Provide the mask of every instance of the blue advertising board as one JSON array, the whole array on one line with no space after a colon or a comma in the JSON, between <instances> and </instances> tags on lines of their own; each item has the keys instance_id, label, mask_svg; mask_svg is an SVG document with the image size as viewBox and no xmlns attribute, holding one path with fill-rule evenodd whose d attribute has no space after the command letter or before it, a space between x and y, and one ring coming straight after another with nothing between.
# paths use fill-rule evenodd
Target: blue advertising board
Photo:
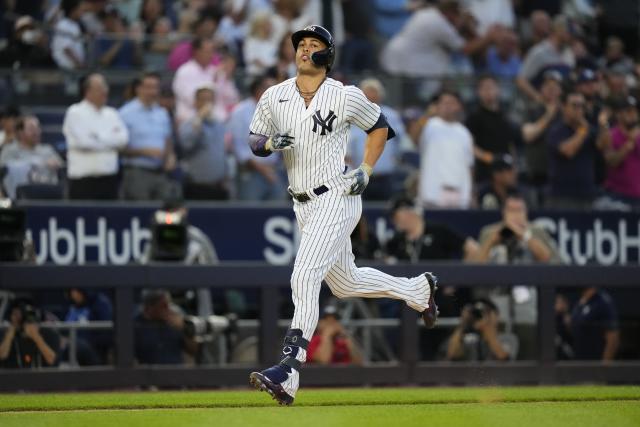
<instances>
[{"instance_id":1,"label":"blue advertising board","mask_svg":"<svg viewBox=\"0 0 640 427\"><path fill-rule=\"evenodd\" d=\"M148 225L155 207L147 205L128 205L116 204L94 205L66 204L34 204L26 206L29 232L35 244L38 263L69 264L95 262L102 264L126 264L138 261L150 236ZM190 222L204 231L211 238L221 261L264 261L276 265L292 263L299 238L295 217L289 204L273 205L212 204L191 207L189 215ZM543 211L530 213L530 217L549 231L566 260L577 264L596 263L607 265L615 264L638 263L640 250L640 215L631 213L607 212L560 212ZM462 234L477 237L482 226L499 220L500 212L482 211L429 211L424 214L433 221L447 224ZM383 205L365 206L364 213L369 225L383 242L393 232Z\"/></svg>"}]
</instances>

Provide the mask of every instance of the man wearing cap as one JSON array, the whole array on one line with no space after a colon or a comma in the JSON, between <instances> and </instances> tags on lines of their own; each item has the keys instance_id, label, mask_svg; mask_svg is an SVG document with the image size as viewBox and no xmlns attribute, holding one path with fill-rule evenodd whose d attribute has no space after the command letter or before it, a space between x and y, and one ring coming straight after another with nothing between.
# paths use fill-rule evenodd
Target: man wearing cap
<instances>
[{"instance_id":1,"label":"man wearing cap","mask_svg":"<svg viewBox=\"0 0 640 427\"><path fill-rule=\"evenodd\" d=\"M477 196L479 208L487 210L497 209L501 209L510 190L517 187L517 174L514 163L513 156L506 154L501 156L497 156L491 164L491 181L478 188Z\"/></svg>"},{"instance_id":2,"label":"man wearing cap","mask_svg":"<svg viewBox=\"0 0 640 427\"><path fill-rule=\"evenodd\" d=\"M610 130L610 144L605 151L605 157L608 168L607 176L604 187L611 197L640 210L640 126L638 119L637 101L632 96L621 100L614 105L617 126Z\"/></svg>"},{"instance_id":3,"label":"man wearing cap","mask_svg":"<svg viewBox=\"0 0 640 427\"><path fill-rule=\"evenodd\" d=\"M17 19L14 25L14 32L7 46L0 53L0 66L10 68L14 66L25 67L47 68L56 66L48 50L48 41L46 35L39 29L31 16L24 15Z\"/></svg>"}]
</instances>

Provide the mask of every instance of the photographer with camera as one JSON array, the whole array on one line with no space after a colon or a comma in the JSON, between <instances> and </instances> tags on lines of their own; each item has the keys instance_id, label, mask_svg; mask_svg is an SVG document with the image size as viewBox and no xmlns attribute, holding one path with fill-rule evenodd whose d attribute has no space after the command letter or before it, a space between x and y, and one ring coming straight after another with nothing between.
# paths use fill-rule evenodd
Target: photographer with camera
<instances>
[{"instance_id":1,"label":"photographer with camera","mask_svg":"<svg viewBox=\"0 0 640 427\"><path fill-rule=\"evenodd\" d=\"M38 368L56 366L58 362L58 355L60 340L58 334L50 329L40 329L38 322L41 316L38 310L31 305L24 301L17 301L10 311L10 323L4 334L0 344L0 364L3 368L18 369Z\"/></svg>"},{"instance_id":2,"label":"photographer with camera","mask_svg":"<svg viewBox=\"0 0 640 427\"><path fill-rule=\"evenodd\" d=\"M480 361L487 360L494 360L503 361L515 359L517 351L517 340L513 335L499 333L499 315L496 305L488 299L479 299L475 303L465 305L461 313L460 322L449 339L446 346L446 360L453 360Z\"/></svg>"},{"instance_id":3,"label":"photographer with camera","mask_svg":"<svg viewBox=\"0 0 640 427\"><path fill-rule=\"evenodd\" d=\"M515 190L510 190L507 195L502 210L502 221L485 226L481 230L479 240L480 248L471 260L478 262L493 262L502 264L539 262L544 263L562 263L561 257L555 243L549 234L541 227L529 222L527 211L527 205L522 195Z\"/></svg>"},{"instance_id":4,"label":"photographer with camera","mask_svg":"<svg viewBox=\"0 0 640 427\"><path fill-rule=\"evenodd\" d=\"M135 318L135 355L139 364L181 364L185 362L184 353L194 357L198 350L198 344L185 328L185 317L179 307L172 303L170 292L162 289L143 290L142 299L142 310Z\"/></svg>"},{"instance_id":5,"label":"photographer with camera","mask_svg":"<svg viewBox=\"0 0 640 427\"><path fill-rule=\"evenodd\" d=\"M307 359L309 363L324 364L336 363L361 365L363 361L362 353L358 345L340 322L337 315L337 309L335 305L326 305L318 324L316 331L311 340L307 352Z\"/></svg>"}]
</instances>

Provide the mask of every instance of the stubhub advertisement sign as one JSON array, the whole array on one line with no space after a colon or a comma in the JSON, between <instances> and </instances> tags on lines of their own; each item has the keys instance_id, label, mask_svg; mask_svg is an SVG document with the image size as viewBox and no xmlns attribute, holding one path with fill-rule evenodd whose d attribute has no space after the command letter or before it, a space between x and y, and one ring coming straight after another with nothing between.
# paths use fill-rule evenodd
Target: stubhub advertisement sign
<instances>
[{"instance_id":1,"label":"stubhub advertisement sign","mask_svg":"<svg viewBox=\"0 0 640 427\"><path fill-rule=\"evenodd\" d=\"M121 205L49 205L35 204L26 206L29 232L35 244L38 263L71 264L97 263L122 265L137 262L150 238L149 221L155 208L151 206L137 207ZM293 261L299 240L299 233L291 206L255 207L240 205L217 204L190 208L190 223L202 229L211 239L221 261L264 261L276 265L285 265ZM577 212L531 212L530 217L546 229L556 241L563 257L574 264L598 263L604 265L638 263L640 250L640 215L631 213L601 212L578 213ZM475 211L428 211L424 214L429 220L447 224L462 234L477 237L482 226L500 220L499 212ZM369 225L383 242L393 233L384 207L371 205L363 210Z\"/></svg>"}]
</instances>

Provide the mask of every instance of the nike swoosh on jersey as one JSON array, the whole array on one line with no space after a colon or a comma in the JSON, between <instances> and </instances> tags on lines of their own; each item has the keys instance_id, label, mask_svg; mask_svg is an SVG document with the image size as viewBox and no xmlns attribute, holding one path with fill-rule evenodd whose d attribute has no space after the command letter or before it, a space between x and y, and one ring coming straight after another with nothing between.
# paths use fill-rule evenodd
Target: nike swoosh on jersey
<instances>
[{"instance_id":1,"label":"nike swoosh on jersey","mask_svg":"<svg viewBox=\"0 0 640 427\"><path fill-rule=\"evenodd\" d=\"M279 99L278 102L280 103L289 101L289 99Z\"/></svg>"}]
</instances>

